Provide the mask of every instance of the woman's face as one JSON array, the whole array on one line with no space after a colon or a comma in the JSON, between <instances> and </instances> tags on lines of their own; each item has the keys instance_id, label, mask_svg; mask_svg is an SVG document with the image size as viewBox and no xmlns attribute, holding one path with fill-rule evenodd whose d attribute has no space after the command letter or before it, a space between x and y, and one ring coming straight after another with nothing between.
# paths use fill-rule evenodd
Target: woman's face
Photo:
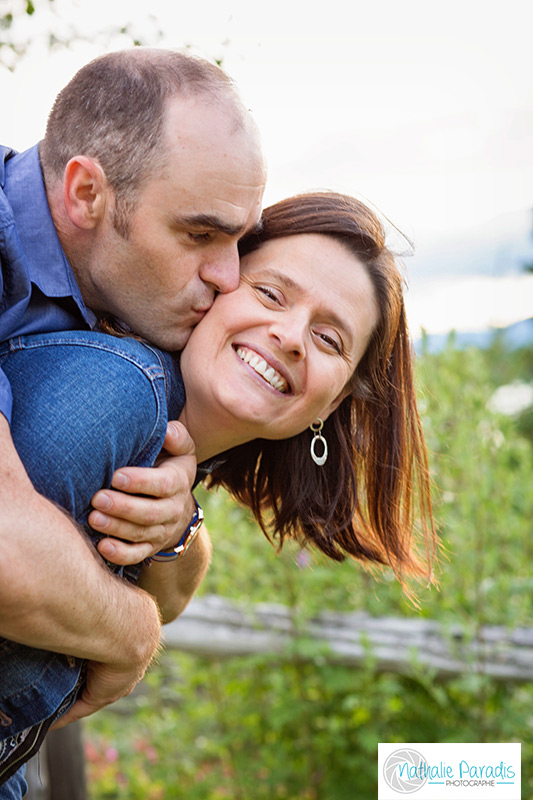
<instances>
[{"instance_id":1,"label":"woman's face","mask_svg":"<svg viewBox=\"0 0 533 800\"><path fill-rule=\"evenodd\" d=\"M241 442L255 438L283 439L301 432L318 417L325 419L343 399L346 386L364 352L378 317L377 305L371 281L362 263L339 242L325 235L303 234L272 240L242 259L240 285L234 292L218 296L212 308L195 329L181 358L188 403L199 403L225 425L233 425Z\"/></svg>"}]
</instances>

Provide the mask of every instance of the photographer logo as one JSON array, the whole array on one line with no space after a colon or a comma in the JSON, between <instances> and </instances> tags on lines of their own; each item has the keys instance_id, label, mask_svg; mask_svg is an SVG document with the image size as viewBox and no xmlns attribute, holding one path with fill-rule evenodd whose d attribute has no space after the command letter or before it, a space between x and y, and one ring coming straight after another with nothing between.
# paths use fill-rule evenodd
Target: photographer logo
<instances>
[{"instance_id":1,"label":"photographer logo","mask_svg":"<svg viewBox=\"0 0 533 800\"><path fill-rule=\"evenodd\" d=\"M410 794L418 791L427 781L427 777L422 777L420 773L426 760L418 751L406 748L397 750L389 755L386 761L383 769L383 773L385 780L389 787L401 794Z\"/></svg>"},{"instance_id":2,"label":"photographer logo","mask_svg":"<svg viewBox=\"0 0 533 800\"><path fill-rule=\"evenodd\" d=\"M378 800L398 800L411 794L415 800L521 800L521 743L379 743L378 748Z\"/></svg>"}]
</instances>

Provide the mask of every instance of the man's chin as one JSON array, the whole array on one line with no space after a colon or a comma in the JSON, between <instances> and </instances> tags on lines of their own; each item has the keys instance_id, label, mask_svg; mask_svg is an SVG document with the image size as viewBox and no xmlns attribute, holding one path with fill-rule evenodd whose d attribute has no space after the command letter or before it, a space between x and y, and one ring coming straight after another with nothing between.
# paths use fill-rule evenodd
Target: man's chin
<instances>
[{"instance_id":1,"label":"man's chin","mask_svg":"<svg viewBox=\"0 0 533 800\"><path fill-rule=\"evenodd\" d=\"M181 328L173 333L162 332L158 335L154 334L150 337L147 337L150 343L164 350L172 352L184 349L193 331L193 326L186 328Z\"/></svg>"}]
</instances>

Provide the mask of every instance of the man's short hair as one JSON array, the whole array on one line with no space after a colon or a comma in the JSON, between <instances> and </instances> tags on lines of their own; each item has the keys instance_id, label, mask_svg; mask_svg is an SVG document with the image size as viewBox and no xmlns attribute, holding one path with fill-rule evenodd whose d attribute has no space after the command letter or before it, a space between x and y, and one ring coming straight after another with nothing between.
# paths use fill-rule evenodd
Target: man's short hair
<instances>
[{"instance_id":1,"label":"man's short hair","mask_svg":"<svg viewBox=\"0 0 533 800\"><path fill-rule=\"evenodd\" d=\"M79 70L57 97L48 119L45 136L40 146L40 154L45 180L62 179L67 162L76 155L85 155L98 160L115 195L118 215L126 226L122 233L127 233L127 220L135 204L137 194L145 179L161 172L165 162L163 135L165 112L168 101L175 96L202 96L217 103L233 106L236 127L243 127L244 110L231 78L217 66L192 54L161 49L135 48L107 54L97 58Z\"/></svg>"}]
</instances>

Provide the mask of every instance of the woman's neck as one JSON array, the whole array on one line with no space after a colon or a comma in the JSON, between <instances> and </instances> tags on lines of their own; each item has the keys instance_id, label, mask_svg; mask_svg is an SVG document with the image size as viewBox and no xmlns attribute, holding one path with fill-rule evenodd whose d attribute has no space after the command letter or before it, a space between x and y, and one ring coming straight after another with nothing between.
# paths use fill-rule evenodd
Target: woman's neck
<instances>
[{"instance_id":1,"label":"woman's neck","mask_svg":"<svg viewBox=\"0 0 533 800\"><path fill-rule=\"evenodd\" d=\"M201 408L199 404L188 398L179 417L179 421L184 425L195 444L196 457L199 464L233 447L246 441L250 438L245 435L238 435L229 419L222 419L210 410Z\"/></svg>"}]
</instances>

